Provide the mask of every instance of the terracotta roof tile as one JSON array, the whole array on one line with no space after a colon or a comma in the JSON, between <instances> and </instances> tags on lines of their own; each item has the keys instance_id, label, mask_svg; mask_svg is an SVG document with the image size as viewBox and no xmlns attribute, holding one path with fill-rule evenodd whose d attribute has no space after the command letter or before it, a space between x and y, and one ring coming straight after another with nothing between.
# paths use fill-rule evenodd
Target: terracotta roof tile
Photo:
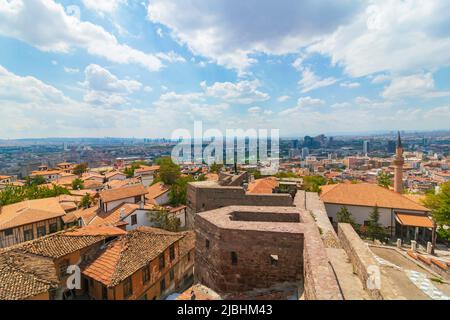
<instances>
[{"instance_id":1,"label":"terracotta roof tile","mask_svg":"<svg viewBox=\"0 0 450 320\"><path fill-rule=\"evenodd\" d=\"M367 206L372 207L376 206L384 208L389 208L420 211L430 211L427 208L413 201L402 195L374 184L363 183L357 184L350 184L343 183L339 184L322 186L321 200L327 203L361 206Z\"/></svg>"},{"instance_id":2,"label":"terracotta roof tile","mask_svg":"<svg viewBox=\"0 0 450 320\"><path fill-rule=\"evenodd\" d=\"M100 199L104 202L109 202L128 198L147 194L148 192L147 191L143 185L135 185L133 186L129 186L116 189L105 190L100 192Z\"/></svg>"},{"instance_id":3,"label":"terracotta roof tile","mask_svg":"<svg viewBox=\"0 0 450 320\"><path fill-rule=\"evenodd\" d=\"M9 248L8 249L14 250L36 255L55 259L63 257L69 254L90 246L96 243L103 241L106 237L105 235L82 235L84 236L67 235L64 231L27 242L19 244Z\"/></svg>"},{"instance_id":4,"label":"terracotta roof tile","mask_svg":"<svg viewBox=\"0 0 450 320\"><path fill-rule=\"evenodd\" d=\"M427 216L421 215L407 214L409 213L402 213L396 212L396 217L398 221L401 225L408 226L418 227L433 228L433 223L432 219Z\"/></svg>"},{"instance_id":5,"label":"terracotta roof tile","mask_svg":"<svg viewBox=\"0 0 450 320\"><path fill-rule=\"evenodd\" d=\"M247 193L254 194L272 194L274 189L279 186L279 184L276 178L270 177L269 178L265 178L256 180L252 182L249 184Z\"/></svg>"},{"instance_id":6,"label":"terracotta roof tile","mask_svg":"<svg viewBox=\"0 0 450 320\"><path fill-rule=\"evenodd\" d=\"M155 199L164 194L170 191L170 188L165 185L161 182L158 182L153 185L148 187L147 189L148 193L147 193L146 198L150 204L155 204Z\"/></svg>"},{"instance_id":7,"label":"terracotta roof tile","mask_svg":"<svg viewBox=\"0 0 450 320\"><path fill-rule=\"evenodd\" d=\"M65 212L59 201L58 197L53 198L41 199L24 201L19 203L4 206L0 208L0 230L8 229L27 224L64 216Z\"/></svg>"},{"instance_id":8,"label":"terracotta roof tile","mask_svg":"<svg viewBox=\"0 0 450 320\"><path fill-rule=\"evenodd\" d=\"M141 227L130 232L111 243L95 257L92 261L85 263L82 267L83 274L91 278L100 282L109 287L114 287L159 256L163 252L171 245L183 237L184 233L174 233L159 229L145 227Z\"/></svg>"},{"instance_id":9,"label":"terracotta roof tile","mask_svg":"<svg viewBox=\"0 0 450 320\"><path fill-rule=\"evenodd\" d=\"M39 257L30 254L9 250L0 253L0 300L24 300L40 294L48 292L49 290L58 286L58 281L53 261L47 258Z\"/></svg>"}]
</instances>

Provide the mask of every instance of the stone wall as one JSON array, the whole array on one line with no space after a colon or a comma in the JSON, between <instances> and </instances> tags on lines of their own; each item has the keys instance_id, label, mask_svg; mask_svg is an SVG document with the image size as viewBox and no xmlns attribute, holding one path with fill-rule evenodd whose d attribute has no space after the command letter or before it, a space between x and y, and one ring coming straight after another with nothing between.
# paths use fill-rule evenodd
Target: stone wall
<instances>
[{"instance_id":1,"label":"stone wall","mask_svg":"<svg viewBox=\"0 0 450 320\"><path fill-rule=\"evenodd\" d=\"M304 294L306 300L342 300L343 298L337 279L330 265L326 250L318 228L310 214L305 211L301 211L301 218L304 225L304 233L305 241L303 257L304 255Z\"/></svg>"},{"instance_id":2,"label":"stone wall","mask_svg":"<svg viewBox=\"0 0 450 320\"><path fill-rule=\"evenodd\" d=\"M198 281L217 292L224 294L248 291L258 288L267 288L277 283L284 282L294 282L302 280L303 274L303 235L296 233L286 233L251 230L221 230L207 221L196 216L196 253L195 274ZM231 255L233 251L236 255L237 264L233 266ZM278 256L278 261L276 265L272 264L271 256Z\"/></svg>"},{"instance_id":3,"label":"stone wall","mask_svg":"<svg viewBox=\"0 0 450 320\"><path fill-rule=\"evenodd\" d=\"M350 224L338 223L338 236L341 243L342 247L346 252L351 261L355 271L359 277L364 288L373 299L381 300L383 298L379 289L374 289L368 288L367 283L368 283L370 268L374 266L378 268L378 264L369 248L358 235Z\"/></svg>"},{"instance_id":4,"label":"stone wall","mask_svg":"<svg viewBox=\"0 0 450 320\"><path fill-rule=\"evenodd\" d=\"M194 218L196 213L234 205L249 206L277 206L284 207L293 206L293 198L288 194L269 194L265 195L257 194L246 194L245 190L241 187L226 187L218 186L214 187L208 186L205 187L200 184L189 184L187 192L187 220L188 228L193 229L194 223Z\"/></svg>"},{"instance_id":5,"label":"stone wall","mask_svg":"<svg viewBox=\"0 0 450 320\"><path fill-rule=\"evenodd\" d=\"M252 207L228 207L198 214L195 218L196 244L195 276L197 281L224 295L232 293L240 293L258 288L264 289L279 283L304 283L304 295L306 299L317 300L341 300L342 296L336 278L328 261L327 255L318 229L309 213L296 208L286 207L257 207L253 209L255 217L250 217ZM232 251L236 254L237 264L233 265L232 260ZM270 215L279 214L273 221L268 222ZM293 219L294 214L300 215L297 219ZM274 264L274 257L279 261Z\"/></svg>"}]
</instances>

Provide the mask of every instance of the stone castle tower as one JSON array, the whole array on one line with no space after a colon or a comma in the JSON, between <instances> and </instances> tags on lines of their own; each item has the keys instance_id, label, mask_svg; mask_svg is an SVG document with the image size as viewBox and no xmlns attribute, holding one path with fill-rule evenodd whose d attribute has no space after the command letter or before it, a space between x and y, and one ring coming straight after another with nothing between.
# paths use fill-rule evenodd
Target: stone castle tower
<instances>
[{"instance_id":1,"label":"stone castle tower","mask_svg":"<svg viewBox=\"0 0 450 320\"><path fill-rule=\"evenodd\" d=\"M393 164L395 168L394 185L394 191L398 193L402 193L403 189L403 164L404 166L403 148L400 133L399 131L398 134L396 149L396 154L394 159Z\"/></svg>"}]
</instances>

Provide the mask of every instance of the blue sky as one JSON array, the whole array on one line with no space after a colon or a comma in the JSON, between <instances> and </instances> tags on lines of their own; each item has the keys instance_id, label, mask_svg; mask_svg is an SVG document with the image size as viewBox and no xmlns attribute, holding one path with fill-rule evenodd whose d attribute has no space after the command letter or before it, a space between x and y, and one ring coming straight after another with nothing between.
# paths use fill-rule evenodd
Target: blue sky
<instances>
[{"instance_id":1,"label":"blue sky","mask_svg":"<svg viewBox=\"0 0 450 320\"><path fill-rule=\"evenodd\" d=\"M90 0L68 1L38 0L0 0L0 138L59 137L170 137L174 129L185 128L193 131L193 121L203 121L205 128L229 129L236 128L277 128L282 136L299 136L307 134L393 130L419 130L450 129L450 3L446 1L404 0L364 1L360 0L325 1L198 0Z\"/></svg>"}]
</instances>

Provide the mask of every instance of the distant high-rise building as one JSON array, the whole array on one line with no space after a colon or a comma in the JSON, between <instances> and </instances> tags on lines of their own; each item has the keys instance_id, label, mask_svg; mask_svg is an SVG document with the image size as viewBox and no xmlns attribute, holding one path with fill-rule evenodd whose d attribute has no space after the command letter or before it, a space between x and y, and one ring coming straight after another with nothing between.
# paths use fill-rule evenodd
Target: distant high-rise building
<instances>
[{"instance_id":1,"label":"distant high-rise building","mask_svg":"<svg viewBox=\"0 0 450 320\"><path fill-rule=\"evenodd\" d=\"M370 151L370 142L366 140L366 141L363 142L363 152L364 154L368 154Z\"/></svg>"},{"instance_id":2,"label":"distant high-rise building","mask_svg":"<svg viewBox=\"0 0 450 320\"><path fill-rule=\"evenodd\" d=\"M309 148L309 147L313 147L314 143L314 139L313 138L309 136L305 136L304 139L303 146Z\"/></svg>"},{"instance_id":3,"label":"distant high-rise building","mask_svg":"<svg viewBox=\"0 0 450 320\"><path fill-rule=\"evenodd\" d=\"M396 152L396 142L394 141L388 141L387 151L388 153L392 153L392 154Z\"/></svg>"},{"instance_id":4,"label":"distant high-rise building","mask_svg":"<svg viewBox=\"0 0 450 320\"><path fill-rule=\"evenodd\" d=\"M302 149L302 158L305 159L309 156L309 148L305 147L303 148Z\"/></svg>"}]
</instances>

